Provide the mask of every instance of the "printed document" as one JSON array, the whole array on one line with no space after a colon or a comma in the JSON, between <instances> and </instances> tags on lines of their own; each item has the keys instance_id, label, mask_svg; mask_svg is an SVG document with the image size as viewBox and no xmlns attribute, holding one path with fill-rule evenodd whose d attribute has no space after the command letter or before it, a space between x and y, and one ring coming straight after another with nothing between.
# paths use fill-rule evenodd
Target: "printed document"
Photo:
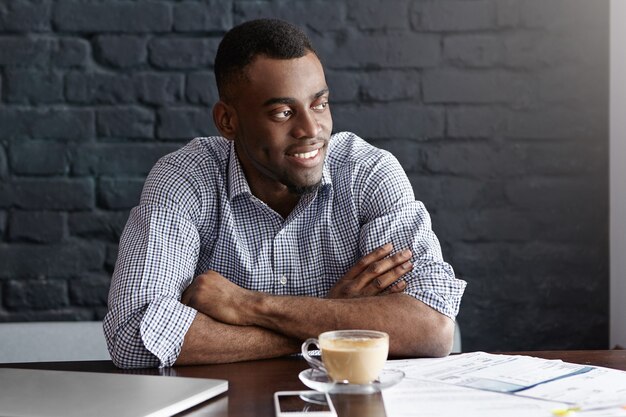
<instances>
[{"instance_id":1,"label":"printed document","mask_svg":"<svg viewBox=\"0 0 626 417\"><path fill-rule=\"evenodd\" d=\"M477 416L538 417L566 416L571 417L626 417L626 372L605 368L568 363L558 360L549 360L527 356L490 354L483 352L474 352L441 358L426 359L389 360L385 368L405 371L404 381L382 392L388 417L416 417L420 416L439 417Z\"/></svg>"}]
</instances>

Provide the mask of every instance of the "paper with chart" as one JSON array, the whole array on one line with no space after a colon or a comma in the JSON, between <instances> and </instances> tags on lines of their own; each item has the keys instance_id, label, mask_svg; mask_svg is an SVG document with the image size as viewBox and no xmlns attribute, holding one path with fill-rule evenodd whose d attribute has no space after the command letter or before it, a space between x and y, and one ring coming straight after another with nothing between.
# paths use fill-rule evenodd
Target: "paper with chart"
<instances>
[{"instance_id":1,"label":"paper with chart","mask_svg":"<svg viewBox=\"0 0 626 417\"><path fill-rule=\"evenodd\" d=\"M518 393L518 395L536 398L545 398L573 404L582 409L596 409L614 406L621 407L626 406L626 372L607 368L594 368L590 372L540 385Z\"/></svg>"},{"instance_id":2,"label":"paper with chart","mask_svg":"<svg viewBox=\"0 0 626 417\"><path fill-rule=\"evenodd\" d=\"M552 410L568 408L566 404L514 396L512 395L479 390L431 381L411 379L406 378L401 383L382 392L387 417L531 417L554 417Z\"/></svg>"},{"instance_id":3,"label":"paper with chart","mask_svg":"<svg viewBox=\"0 0 626 417\"><path fill-rule=\"evenodd\" d=\"M549 360L527 356L490 354L483 352L473 352L441 358L392 361L395 368L403 370L407 376L462 386L498 392L516 392L549 381L591 371L592 367L564 362L560 360Z\"/></svg>"},{"instance_id":4,"label":"paper with chart","mask_svg":"<svg viewBox=\"0 0 626 417\"><path fill-rule=\"evenodd\" d=\"M406 375L402 383L383 392L388 417L404 416L408 417L417 416L442 417L462 415L466 416L549 417L560 411L577 410L576 417L626 417L626 372L605 368L566 363L559 360L548 360L526 356L489 354L482 352L473 352L444 358L396 360L387 361L386 368L403 370Z\"/></svg>"}]
</instances>

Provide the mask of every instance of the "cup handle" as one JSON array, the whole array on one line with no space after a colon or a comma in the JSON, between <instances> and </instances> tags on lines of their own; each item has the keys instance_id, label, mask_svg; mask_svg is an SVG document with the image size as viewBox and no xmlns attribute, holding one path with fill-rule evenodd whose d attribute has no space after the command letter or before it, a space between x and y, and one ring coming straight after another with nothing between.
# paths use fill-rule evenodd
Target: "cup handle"
<instances>
[{"instance_id":1,"label":"cup handle","mask_svg":"<svg viewBox=\"0 0 626 417\"><path fill-rule=\"evenodd\" d=\"M326 369L321 361L310 356L308 352L311 345L314 345L320 351L319 343L317 339L313 338L308 338L302 345L301 349L302 355L306 361L310 364L312 368L318 370L322 372L327 373Z\"/></svg>"}]
</instances>

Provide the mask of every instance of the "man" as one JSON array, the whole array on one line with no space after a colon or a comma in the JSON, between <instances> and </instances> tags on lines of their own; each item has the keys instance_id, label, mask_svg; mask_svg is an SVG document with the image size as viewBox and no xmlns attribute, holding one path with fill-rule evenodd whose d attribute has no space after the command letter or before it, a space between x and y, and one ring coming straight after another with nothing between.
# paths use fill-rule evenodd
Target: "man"
<instances>
[{"instance_id":1,"label":"man","mask_svg":"<svg viewBox=\"0 0 626 417\"><path fill-rule=\"evenodd\" d=\"M159 161L147 178L139 205L132 210L121 240L104 326L113 362L124 368L224 362L273 357L297 352L303 340L330 329L364 328L386 331L390 336L390 354L401 356L440 356L448 354L452 345L454 324L465 282L455 278L451 267L442 260L440 246L430 227L430 219L423 205L415 201L410 183L396 159L347 131L331 136L332 124L328 88L321 63L306 36L296 27L278 20L253 20L227 32L218 49L214 68L221 100L213 108L213 120L223 137L199 138Z\"/></svg>"}]
</instances>

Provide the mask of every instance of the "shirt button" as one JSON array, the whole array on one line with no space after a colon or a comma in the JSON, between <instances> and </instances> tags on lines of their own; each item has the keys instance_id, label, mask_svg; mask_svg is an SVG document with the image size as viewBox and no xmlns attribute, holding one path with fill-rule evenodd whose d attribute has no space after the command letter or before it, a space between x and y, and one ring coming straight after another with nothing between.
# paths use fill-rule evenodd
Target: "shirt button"
<instances>
[{"instance_id":1,"label":"shirt button","mask_svg":"<svg viewBox=\"0 0 626 417\"><path fill-rule=\"evenodd\" d=\"M283 275L282 277L281 275L280 282L283 286L284 285L287 283L287 277Z\"/></svg>"}]
</instances>

